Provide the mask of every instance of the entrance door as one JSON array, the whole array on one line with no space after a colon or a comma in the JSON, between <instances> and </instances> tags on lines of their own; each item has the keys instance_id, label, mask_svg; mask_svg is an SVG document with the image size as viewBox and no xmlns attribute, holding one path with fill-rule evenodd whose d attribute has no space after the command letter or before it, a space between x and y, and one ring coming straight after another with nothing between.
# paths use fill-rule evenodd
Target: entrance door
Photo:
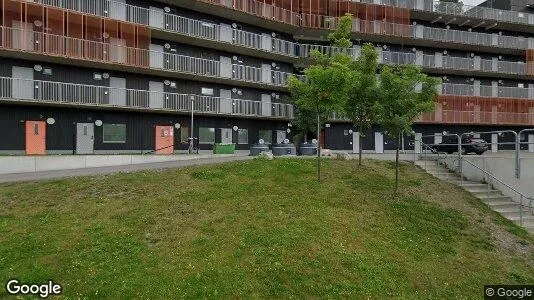
<instances>
[{"instance_id":1,"label":"entrance door","mask_svg":"<svg viewBox=\"0 0 534 300\"><path fill-rule=\"evenodd\" d=\"M358 132L353 132L352 147L353 145L353 153L359 153L360 135L360 133Z\"/></svg>"},{"instance_id":2,"label":"entrance door","mask_svg":"<svg viewBox=\"0 0 534 300\"><path fill-rule=\"evenodd\" d=\"M156 154L174 154L174 126L156 126L155 138L155 146Z\"/></svg>"},{"instance_id":3,"label":"entrance door","mask_svg":"<svg viewBox=\"0 0 534 300\"><path fill-rule=\"evenodd\" d=\"M34 71L32 68L28 68L13 66L12 69L12 97L15 99L34 99L34 88L33 83L34 75Z\"/></svg>"},{"instance_id":4,"label":"entrance door","mask_svg":"<svg viewBox=\"0 0 534 300\"><path fill-rule=\"evenodd\" d=\"M77 123L76 140L76 154L94 154L94 123Z\"/></svg>"},{"instance_id":5,"label":"entrance door","mask_svg":"<svg viewBox=\"0 0 534 300\"><path fill-rule=\"evenodd\" d=\"M276 132L277 138L277 142L278 144L283 143L286 138L286 131L282 130L277 130Z\"/></svg>"},{"instance_id":6,"label":"entrance door","mask_svg":"<svg viewBox=\"0 0 534 300\"><path fill-rule=\"evenodd\" d=\"M26 121L25 140L26 155L44 155L46 151L46 123L43 121Z\"/></svg>"},{"instance_id":7,"label":"entrance door","mask_svg":"<svg viewBox=\"0 0 534 300\"><path fill-rule=\"evenodd\" d=\"M224 144L231 144L232 142L232 129L226 128L221 128L221 143Z\"/></svg>"}]
</instances>

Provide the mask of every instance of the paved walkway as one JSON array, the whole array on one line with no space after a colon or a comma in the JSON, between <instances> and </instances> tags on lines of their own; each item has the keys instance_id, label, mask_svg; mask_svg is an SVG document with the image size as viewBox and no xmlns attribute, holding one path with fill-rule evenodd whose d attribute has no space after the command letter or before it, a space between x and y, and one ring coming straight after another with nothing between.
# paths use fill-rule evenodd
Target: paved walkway
<instances>
[{"instance_id":1,"label":"paved walkway","mask_svg":"<svg viewBox=\"0 0 534 300\"><path fill-rule=\"evenodd\" d=\"M254 157L238 155L240 156L222 157L212 157L204 158L200 157L196 159L152 163L129 165L115 166L92 168L74 169L54 171L35 172L0 175L0 183L18 182L27 181L45 180L69 177L84 176L107 174L122 172L132 172L146 170L151 170L177 168L189 166L212 164L253 159Z\"/></svg>"}]
</instances>

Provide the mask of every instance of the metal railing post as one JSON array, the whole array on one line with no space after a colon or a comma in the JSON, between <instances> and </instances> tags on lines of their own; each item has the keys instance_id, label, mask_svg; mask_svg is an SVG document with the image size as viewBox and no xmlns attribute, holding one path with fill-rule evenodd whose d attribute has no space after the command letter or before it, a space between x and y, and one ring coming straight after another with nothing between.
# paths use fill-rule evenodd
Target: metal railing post
<instances>
[{"instance_id":1,"label":"metal railing post","mask_svg":"<svg viewBox=\"0 0 534 300\"><path fill-rule=\"evenodd\" d=\"M520 203L519 207L520 211L520 225L523 226L523 213L522 206L523 196L521 193L520 198Z\"/></svg>"},{"instance_id":2,"label":"metal railing post","mask_svg":"<svg viewBox=\"0 0 534 300\"><path fill-rule=\"evenodd\" d=\"M512 131L515 136L515 151L515 172L516 178L520 179L520 158L519 154L520 150L520 144L519 135L514 131Z\"/></svg>"}]
</instances>

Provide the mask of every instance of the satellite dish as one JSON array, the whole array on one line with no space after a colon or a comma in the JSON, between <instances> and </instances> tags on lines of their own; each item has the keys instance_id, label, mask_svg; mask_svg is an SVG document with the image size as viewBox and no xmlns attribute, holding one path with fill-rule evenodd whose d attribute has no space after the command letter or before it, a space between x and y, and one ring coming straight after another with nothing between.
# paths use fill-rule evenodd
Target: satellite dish
<instances>
[{"instance_id":1,"label":"satellite dish","mask_svg":"<svg viewBox=\"0 0 534 300\"><path fill-rule=\"evenodd\" d=\"M53 118L48 118L46 121L47 124L51 125L55 124L55 119Z\"/></svg>"},{"instance_id":2,"label":"satellite dish","mask_svg":"<svg viewBox=\"0 0 534 300\"><path fill-rule=\"evenodd\" d=\"M177 129L180 129L181 126L180 123L177 123L173 126Z\"/></svg>"},{"instance_id":3,"label":"satellite dish","mask_svg":"<svg viewBox=\"0 0 534 300\"><path fill-rule=\"evenodd\" d=\"M285 144L289 144L289 139L285 138L287 139L284 139L283 143Z\"/></svg>"},{"instance_id":4,"label":"satellite dish","mask_svg":"<svg viewBox=\"0 0 534 300\"><path fill-rule=\"evenodd\" d=\"M99 127L103 125L103 122L100 120L96 120L95 123L96 126Z\"/></svg>"},{"instance_id":5,"label":"satellite dish","mask_svg":"<svg viewBox=\"0 0 534 300\"><path fill-rule=\"evenodd\" d=\"M233 130L236 131L238 131L239 127L238 129L238 126L233 126Z\"/></svg>"},{"instance_id":6,"label":"satellite dish","mask_svg":"<svg viewBox=\"0 0 534 300\"><path fill-rule=\"evenodd\" d=\"M257 142L261 145L265 144L265 141L262 139L261 139Z\"/></svg>"},{"instance_id":7,"label":"satellite dish","mask_svg":"<svg viewBox=\"0 0 534 300\"><path fill-rule=\"evenodd\" d=\"M312 142L312 144L317 144L318 143L317 139L313 139Z\"/></svg>"},{"instance_id":8,"label":"satellite dish","mask_svg":"<svg viewBox=\"0 0 534 300\"><path fill-rule=\"evenodd\" d=\"M42 71L42 69L43 69L41 65L35 65L34 68L34 70L38 72Z\"/></svg>"},{"instance_id":9,"label":"satellite dish","mask_svg":"<svg viewBox=\"0 0 534 300\"><path fill-rule=\"evenodd\" d=\"M170 7L166 7L168 6L164 7L164 10L166 13L170 13L171 10Z\"/></svg>"}]
</instances>

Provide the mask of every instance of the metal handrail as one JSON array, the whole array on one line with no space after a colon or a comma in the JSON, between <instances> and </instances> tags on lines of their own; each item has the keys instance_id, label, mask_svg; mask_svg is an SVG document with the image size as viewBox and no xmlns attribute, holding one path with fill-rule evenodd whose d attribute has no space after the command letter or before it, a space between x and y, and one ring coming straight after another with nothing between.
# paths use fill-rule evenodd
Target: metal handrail
<instances>
[{"instance_id":1,"label":"metal handrail","mask_svg":"<svg viewBox=\"0 0 534 300\"><path fill-rule=\"evenodd\" d=\"M503 185L513 192L520 196L520 201L519 205L520 209L520 224L522 227L523 223L523 199L529 200L529 204L527 208L529 212L532 211L532 202L534 198L530 197L527 196L516 189L512 187L498 178L492 174L476 165L468 160L464 158L460 158L469 164L473 167L479 170L484 173L485 176L489 176L490 177L499 183ZM463 179L463 169L461 169L461 176ZM463 185L463 181L462 180L461 185Z\"/></svg>"}]
</instances>

